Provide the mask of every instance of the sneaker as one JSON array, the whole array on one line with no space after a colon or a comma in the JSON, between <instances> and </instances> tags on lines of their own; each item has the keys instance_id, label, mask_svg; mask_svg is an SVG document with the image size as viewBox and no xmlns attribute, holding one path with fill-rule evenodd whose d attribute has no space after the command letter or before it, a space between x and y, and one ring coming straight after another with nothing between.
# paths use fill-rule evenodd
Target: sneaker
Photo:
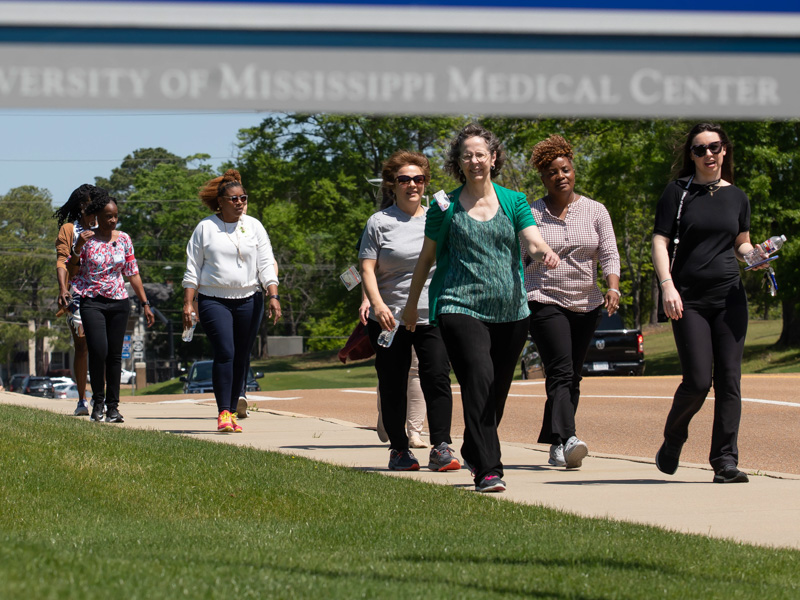
<instances>
[{"instance_id":1,"label":"sneaker","mask_svg":"<svg viewBox=\"0 0 800 600\"><path fill-rule=\"evenodd\" d=\"M409 446L413 448L426 448L429 446L420 438L419 434L413 433L408 436Z\"/></svg>"},{"instance_id":2,"label":"sneaker","mask_svg":"<svg viewBox=\"0 0 800 600\"><path fill-rule=\"evenodd\" d=\"M78 402L73 414L75 416L89 416L89 407L87 402L84 398L78 401Z\"/></svg>"},{"instance_id":3,"label":"sneaker","mask_svg":"<svg viewBox=\"0 0 800 600\"><path fill-rule=\"evenodd\" d=\"M677 470L679 463L682 446L674 446L670 444L665 440L656 455L655 460L656 465L659 471L672 476Z\"/></svg>"},{"instance_id":4,"label":"sneaker","mask_svg":"<svg viewBox=\"0 0 800 600\"><path fill-rule=\"evenodd\" d=\"M108 406L106 412L105 421L111 423L123 423L124 421L123 416L119 412L117 406Z\"/></svg>"},{"instance_id":5,"label":"sneaker","mask_svg":"<svg viewBox=\"0 0 800 600\"><path fill-rule=\"evenodd\" d=\"M383 415L379 414L376 428L378 436L380 441L385 443L389 441L389 438L383 424L382 416Z\"/></svg>"},{"instance_id":6,"label":"sneaker","mask_svg":"<svg viewBox=\"0 0 800 600\"><path fill-rule=\"evenodd\" d=\"M235 413L230 413L231 422L234 434L235 433L241 433L244 431L243 430L242 426L238 424L237 414Z\"/></svg>"},{"instance_id":7,"label":"sneaker","mask_svg":"<svg viewBox=\"0 0 800 600\"><path fill-rule=\"evenodd\" d=\"M713 479L713 483L746 483L750 481L747 474L741 471L734 465L728 465L716 473Z\"/></svg>"},{"instance_id":8,"label":"sneaker","mask_svg":"<svg viewBox=\"0 0 800 600\"><path fill-rule=\"evenodd\" d=\"M91 421L99 422L103 421L104 406L104 402L93 402L90 418Z\"/></svg>"},{"instance_id":9,"label":"sneaker","mask_svg":"<svg viewBox=\"0 0 800 600\"><path fill-rule=\"evenodd\" d=\"M248 402L246 396L240 396L237 403L236 416L241 419L245 419L249 416L248 407Z\"/></svg>"},{"instance_id":10,"label":"sneaker","mask_svg":"<svg viewBox=\"0 0 800 600\"><path fill-rule=\"evenodd\" d=\"M390 453L389 470L404 471L408 471L419 470L419 463L410 450L400 451L392 449Z\"/></svg>"},{"instance_id":11,"label":"sneaker","mask_svg":"<svg viewBox=\"0 0 800 600\"><path fill-rule=\"evenodd\" d=\"M488 475L475 485L475 491L483 493L496 492L501 492L506 490L506 483L496 475Z\"/></svg>"},{"instance_id":12,"label":"sneaker","mask_svg":"<svg viewBox=\"0 0 800 600\"><path fill-rule=\"evenodd\" d=\"M572 469L581 467L583 458L585 458L588 454L588 446L582 441L575 436L571 436L564 445L563 452L566 468Z\"/></svg>"},{"instance_id":13,"label":"sneaker","mask_svg":"<svg viewBox=\"0 0 800 600\"><path fill-rule=\"evenodd\" d=\"M548 464L552 466L562 467L566 466L566 461L564 455L564 444L552 444L550 447Z\"/></svg>"},{"instance_id":14,"label":"sneaker","mask_svg":"<svg viewBox=\"0 0 800 600\"><path fill-rule=\"evenodd\" d=\"M218 414L218 432L233 432L233 426L230 411L225 410Z\"/></svg>"},{"instance_id":15,"label":"sneaker","mask_svg":"<svg viewBox=\"0 0 800 600\"><path fill-rule=\"evenodd\" d=\"M461 466L458 460L453 456L453 452L446 442L442 442L438 445L430 450L428 469L440 472L452 470L459 470Z\"/></svg>"}]
</instances>

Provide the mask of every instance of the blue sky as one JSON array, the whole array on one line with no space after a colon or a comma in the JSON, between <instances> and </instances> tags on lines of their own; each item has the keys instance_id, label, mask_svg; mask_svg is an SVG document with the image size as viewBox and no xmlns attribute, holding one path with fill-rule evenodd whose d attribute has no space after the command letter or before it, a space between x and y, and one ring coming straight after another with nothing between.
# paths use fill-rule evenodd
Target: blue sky
<instances>
[{"instance_id":1,"label":"blue sky","mask_svg":"<svg viewBox=\"0 0 800 600\"><path fill-rule=\"evenodd\" d=\"M50 190L54 206L59 206L67 200L71 192L82 183L93 183L96 176L108 176L113 168L119 165L124 157L139 148L162 147L180 156L204 152L212 157L211 163L216 166L236 156L236 135L240 129L258 125L267 113L241 112L93 111L15 110L0 110L0 131L2 135L0 147L0 195L20 185L32 185Z\"/></svg>"}]
</instances>

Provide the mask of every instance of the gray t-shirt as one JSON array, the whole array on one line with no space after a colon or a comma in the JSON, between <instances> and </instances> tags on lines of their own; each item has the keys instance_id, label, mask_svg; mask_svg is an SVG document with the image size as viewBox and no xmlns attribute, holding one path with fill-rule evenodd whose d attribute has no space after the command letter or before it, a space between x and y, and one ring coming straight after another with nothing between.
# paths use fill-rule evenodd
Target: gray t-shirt
<instances>
[{"instance_id":1,"label":"gray t-shirt","mask_svg":"<svg viewBox=\"0 0 800 600\"><path fill-rule=\"evenodd\" d=\"M377 261L375 271L378 287L381 297L396 318L400 317L407 299L413 274L424 240L425 216L411 217L393 204L390 208L374 213L368 221L362 239L358 259L372 259ZM418 317L417 324L429 324L428 290L435 268L429 274L418 302ZM370 318L375 320L374 311L370 308ZM404 324L401 318L399 323Z\"/></svg>"}]
</instances>

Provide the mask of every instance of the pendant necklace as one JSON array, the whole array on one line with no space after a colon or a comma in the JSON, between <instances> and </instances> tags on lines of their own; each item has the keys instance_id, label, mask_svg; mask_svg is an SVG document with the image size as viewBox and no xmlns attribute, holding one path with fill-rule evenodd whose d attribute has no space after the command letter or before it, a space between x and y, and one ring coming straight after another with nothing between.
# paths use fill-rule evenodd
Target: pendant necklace
<instances>
[{"instance_id":1,"label":"pendant necklace","mask_svg":"<svg viewBox=\"0 0 800 600\"><path fill-rule=\"evenodd\" d=\"M243 258L240 251L240 238L237 229L239 226L239 220L234 224L234 229L232 230L236 232L236 238L235 242L231 234L227 230L227 223L223 221L224 225L224 230L226 234L229 239L234 245L236 247L238 259L237 261L237 265L240 269L242 266Z\"/></svg>"},{"instance_id":2,"label":"pendant necklace","mask_svg":"<svg viewBox=\"0 0 800 600\"><path fill-rule=\"evenodd\" d=\"M713 197L715 192L719 190L721 186L719 184L722 179L718 179L702 185L707 189L711 197Z\"/></svg>"}]
</instances>

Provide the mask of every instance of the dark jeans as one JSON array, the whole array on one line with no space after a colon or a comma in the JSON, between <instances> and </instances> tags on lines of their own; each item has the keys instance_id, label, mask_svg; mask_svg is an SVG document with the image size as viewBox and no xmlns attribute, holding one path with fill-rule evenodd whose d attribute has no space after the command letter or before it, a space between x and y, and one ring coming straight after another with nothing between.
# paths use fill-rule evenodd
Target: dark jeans
<instances>
[{"instance_id":1,"label":"dark jeans","mask_svg":"<svg viewBox=\"0 0 800 600\"><path fill-rule=\"evenodd\" d=\"M738 451L737 442L741 411L741 363L748 322L748 311L746 301L719 309L700 310L685 308L681 319L671 321L681 364L683 379L674 396L672 407L667 418L664 433L666 441L675 446L681 446L688 438L688 429L691 419L701 408L712 385L712 372L715 397L711 448L709 458L711 466L718 472L727 465L738 465Z\"/></svg>"},{"instance_id":2,"label":"dark jeans","mask_svg":"<svg viewBox=\"0 0 800 600\"><path fill-rule=\"evenodd\" d=\"M439 328L429 325L418 325L413 333L401 326L397 331L391 346L385 349L376 343L382 327L376 322L370 319L368 323L368 332L371 343L376 353L375 366L378 376L383 424L390 441L390 448L398 450L408 450L408 438L406 432L407 398L407 387L412 345L416 352L419 362L420 383L425 400L431 444L435 446L442 442L451 443L452 397L450 381L450 364Z\"/></svg>"},{"instance_id":3,"label":"dark jeans","mask_svg":"<svg viewBox=\"0 0 800 600\"><path fill-rule=\"evenodd\" d=\"M521 351L527 338L528 318L515 322L499 323L486 323L467 315L457 314L444 314L439 316L439 324L451 363L461 387L462 402L465 424L464 441L461 450L462 457L475 471L475 483L489 475L503 476L500 445L497 429L502 417L507 397Z\"/></svg>"},{"instance_id":4,"label":"dark jeans","mask_svg":"<svg viewBox=\"0 0 800 600\"><path fill-rule=\"evenodd\" d=\"M130 312L130 299L115 300L99 296L95 298L85 297L81 299L80 309L88 351L92 393L95 404L104 402L109 407L117 407L119 403L119 396L122 362L122 346Z\"/></svg>"},{"instance_id":5,"label":"dark jeans","mask_svg":"<svg viewBox=\"0 0 800 600\"><path fill-rule=\"evenodd\" d=\"M212 384L219 412L235 410L247 376L251 350L256 338L264 310L263 296L260 291L244 299L219 298L198 294L198 318L211 344L213 351Z\"/></svg>"},{"instance_id":6,"label":"dark jeans","mask_svg":"<svg viewBox=\"0 0 800 600\"><path fill-rule=\"evenodd\" d=\"M561 444L576 434L575 418L580 396L581 372L591 339L600 319L601 306L587 313L578 313L556 305L529 302L531 313L530 332L542 359L546 377L545 384L547 397L538 443Z\"/></svg>"}]
</instances>

